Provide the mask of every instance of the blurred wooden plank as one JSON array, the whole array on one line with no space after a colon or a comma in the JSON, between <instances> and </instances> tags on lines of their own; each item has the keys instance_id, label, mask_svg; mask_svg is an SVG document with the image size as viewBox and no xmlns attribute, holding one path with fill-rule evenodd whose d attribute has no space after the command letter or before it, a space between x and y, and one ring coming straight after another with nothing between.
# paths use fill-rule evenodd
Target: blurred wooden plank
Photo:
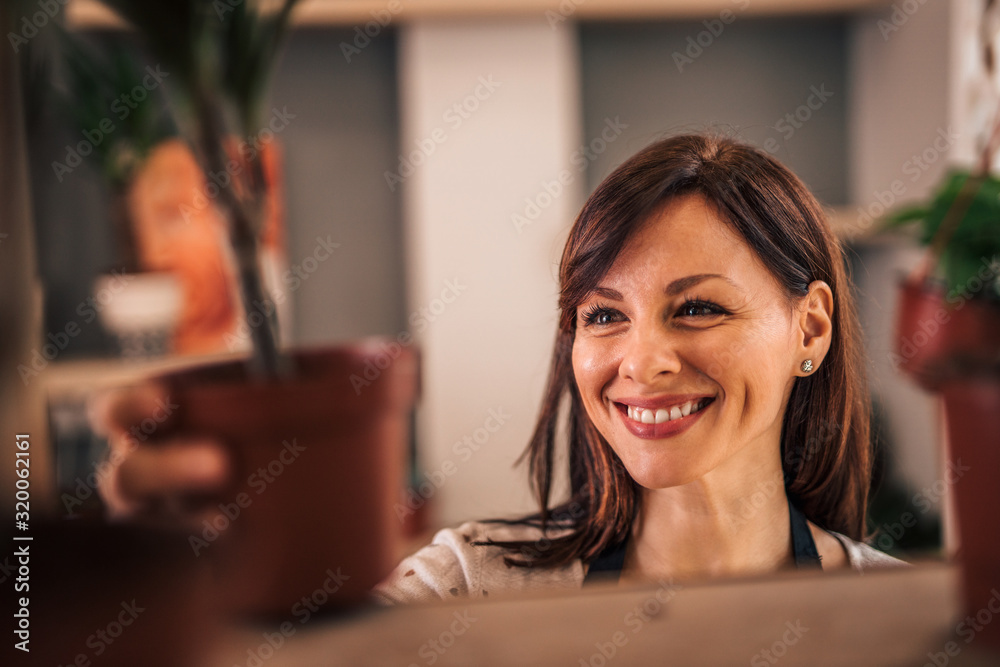
<instances>
[{"instance_id":1,"label":"blurred wooden plank","mask_svg":"<svg viewBox=\"0 0 1000 667\"><path fill-rule=\"evenodd\" d=\"M546 12L582 20L696 19L717 16L723 9L746 15L798 15L855 12L887 7L891 4L885 0L625 0L494 0L304 0L296 11L294 23L298 25L357 25L372 21L375 16L390 16L394 22L436 18L461 18L536 17L541 21L547 21ZM67 8L70 24L80 27L118 27L122 23L97 0L72 0Z\"/></svg>"},{"instance_id":2,"label":"blurred wooden plank","mask_svg":"<svg viewBox=\"0 0 1000 667\"><path fill-rule=\"evenodd\" d=\"M152 376L187 369L191 367L247 358L246 352L221 352L202 355L173 355L148 359L104 358L80 359L52 362L39 376L40 383L48 397L85 396L103 389L134 384Z\"/></svg>"},{"instance_id":3,"label":"blurred wooden plank","mask_svg":"<svg viewBox=\"0 0 1000 667\"><path fill-rule=\"evenodd\" d=\"M14 512L15 471L16 433L30 436L30 477L32 500L36 512L50 508L55 497L52 481L52 456L49 446L42 395L38 382L31 382L32 351L43 346L43 295L38 270L27 151L24 88L22 79L24 52L18 53L23 44L10 41L0 55L0 171L0 317L4 325L0 345L0 428L3 434L0 449L4 462L0 467L0 484L9 498L3 506L5 512ZM10 38L22 30L21 23L6 5L0 11L0 33Z\"/></svg>"},{"instance_id":4,"label":"blurred wooden plank","mask_svg":"<svg viewBox=\"0 0 1000 667\"><path fill-rule=\"evenodd\" d=\"M279 650L269 650L265 640L280 627L244 629L231 636L211 664L247 664L250 655L269 655L268 667L328 667L334 665L604 665L701 665L772 664L764 650L784 666L919 665L927 661L927 653L943 651L959 619L957 597L958 568L941 563L928 563L910 568L881 571L859 576L851 572L813 574L797 573L758 579L710 583L680 587L598 588L579 593L476 601L458 600L439 605L366 611L338 621L289 622ZM948 664L977 665L973 650L982 648L959 641L965 659Z\"/></svg>"}]
</instances>

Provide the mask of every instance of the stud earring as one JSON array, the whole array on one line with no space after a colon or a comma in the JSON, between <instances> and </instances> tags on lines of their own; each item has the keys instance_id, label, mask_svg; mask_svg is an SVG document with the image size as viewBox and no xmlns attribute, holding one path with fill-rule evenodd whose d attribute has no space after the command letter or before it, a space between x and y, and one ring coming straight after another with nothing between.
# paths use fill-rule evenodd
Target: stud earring
<instances>
[{"instance_id":1,"label":"stud earring","mask_svg":"<svg viewBox=\"0 0 1000 667\"><path fill-rule=\"evenodd\" d=\"M811 359L807 359L801 363L801 367L800 367L803 372L808 373L813 370L813 363Z\"/></svg>"}]
</instances>

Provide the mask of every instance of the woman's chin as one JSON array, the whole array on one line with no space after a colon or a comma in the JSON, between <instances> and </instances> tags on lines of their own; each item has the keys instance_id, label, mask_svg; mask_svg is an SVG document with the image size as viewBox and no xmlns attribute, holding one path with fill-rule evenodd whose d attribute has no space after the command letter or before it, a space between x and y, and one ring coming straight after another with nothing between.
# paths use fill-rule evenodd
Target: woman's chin
<instances>
[{"instance_id":1,"label":"woman's chin","mask_svg":"<svg viewBox=\"0 0 1000 667\"><path fill-rule=\"evenodd\" d=\"M695 465L680 463L673 461L647 461L631 463L625 461L625 467L632 479L640 486L648 490L656 490L682 486L697 480L709 471L702 465Z\"/></svg>"}]
</instances>

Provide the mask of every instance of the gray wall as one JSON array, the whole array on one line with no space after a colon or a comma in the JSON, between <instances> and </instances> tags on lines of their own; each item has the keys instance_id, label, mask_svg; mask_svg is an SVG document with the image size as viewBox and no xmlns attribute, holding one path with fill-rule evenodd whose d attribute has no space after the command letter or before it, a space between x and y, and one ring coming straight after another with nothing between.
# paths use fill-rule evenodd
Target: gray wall
<instances>
[{"instance_id":1,"label":"gray wall","mask_svg":"<svg viewBox=\"0 0 1000 667\"><path fill-rule=\"evenodd\" d=\"M404 326L403 256L399 192L393 193L387 187L383 172L397 169L398 121L395 32L386 30L347 63L339 44L354 40L353 30L314 29L293 32L273 87L272 104L298 115L282 134L285 150L285 168L289 241L288 260L294 264L313 253L317 236L328 236L341 245L294 294L293 342L308 344L380 334L397 334Z\"/></svg>"},{"instance_id":2,"label":"gray wall","mask_svg":"<svg viewBox=\"0 0 1000 667\"><path fill-rule=\"evenodd\" d=\"M847 202L847 31L843 18L756 19L737 16L728 24L714 24L719 36L712 35L701 21L658 23L585 23L580 26L585 141L599 137L606 118L618 118L630 127L590 164L589 185L592 190L618 163L655 139L683 131L715 130L736 135L761 147L770 138L769 150L795 171L824 203L834 205ZM797 129L781 120L807 102L813 86L833 93L820 107L801 114L810 118ZM690 62L678 67L673 54L699 53L688 39L709 44Z\"/></svg>"},{"instance_id":3,"label":"gray wall","mask_svg":"<svg viewBox=\"0 0 1000 667\"><path fill-rule=\"evenodd\" d=\"M28 151L38 268L44 287L43 334L63 332L68 325L77 324L80 332L59 355L60 360L68 357L112 352L112 343L96 321L86 322L76 308L93 294L92 283L96 274L123 267L114 250L115 242L109 215L109 199L99 171L92 159L86 159L60 181L53 170L52 162L66 163L67 145L76 145L83 138L80 131L70 127L69 114L54 91L65 87L60 74L61 68L44 73L38 72L25 78L26 97L25 120L28 137ZM30 46L42 52L55 47L54 33L42 32ZM94 33L94 41L105 41L114 38L102 33ZM114 119L115 115L109 110L108 117ZM148 98L147 104L157 103Z\"/></svg>"}]
</instances>

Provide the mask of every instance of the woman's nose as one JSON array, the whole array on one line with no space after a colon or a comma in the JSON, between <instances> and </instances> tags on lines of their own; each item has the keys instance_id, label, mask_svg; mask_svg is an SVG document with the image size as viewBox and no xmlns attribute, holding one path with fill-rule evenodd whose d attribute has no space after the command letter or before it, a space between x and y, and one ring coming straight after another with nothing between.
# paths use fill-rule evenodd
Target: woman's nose
<instances>
[{"instance_id":1,"label":"woman's nose","mask_svg":"<svg viewBox=\"0 0 1000 667\"><path fill-rule=\"evenodd\" d=\"M676 349L676 340L665 329L661 322L632 326L626 337L624 353L619 368L619 375L640 384L653 384L662 374L678 373L681 368L681 362Z\"/></svg>"}]
</instances>

